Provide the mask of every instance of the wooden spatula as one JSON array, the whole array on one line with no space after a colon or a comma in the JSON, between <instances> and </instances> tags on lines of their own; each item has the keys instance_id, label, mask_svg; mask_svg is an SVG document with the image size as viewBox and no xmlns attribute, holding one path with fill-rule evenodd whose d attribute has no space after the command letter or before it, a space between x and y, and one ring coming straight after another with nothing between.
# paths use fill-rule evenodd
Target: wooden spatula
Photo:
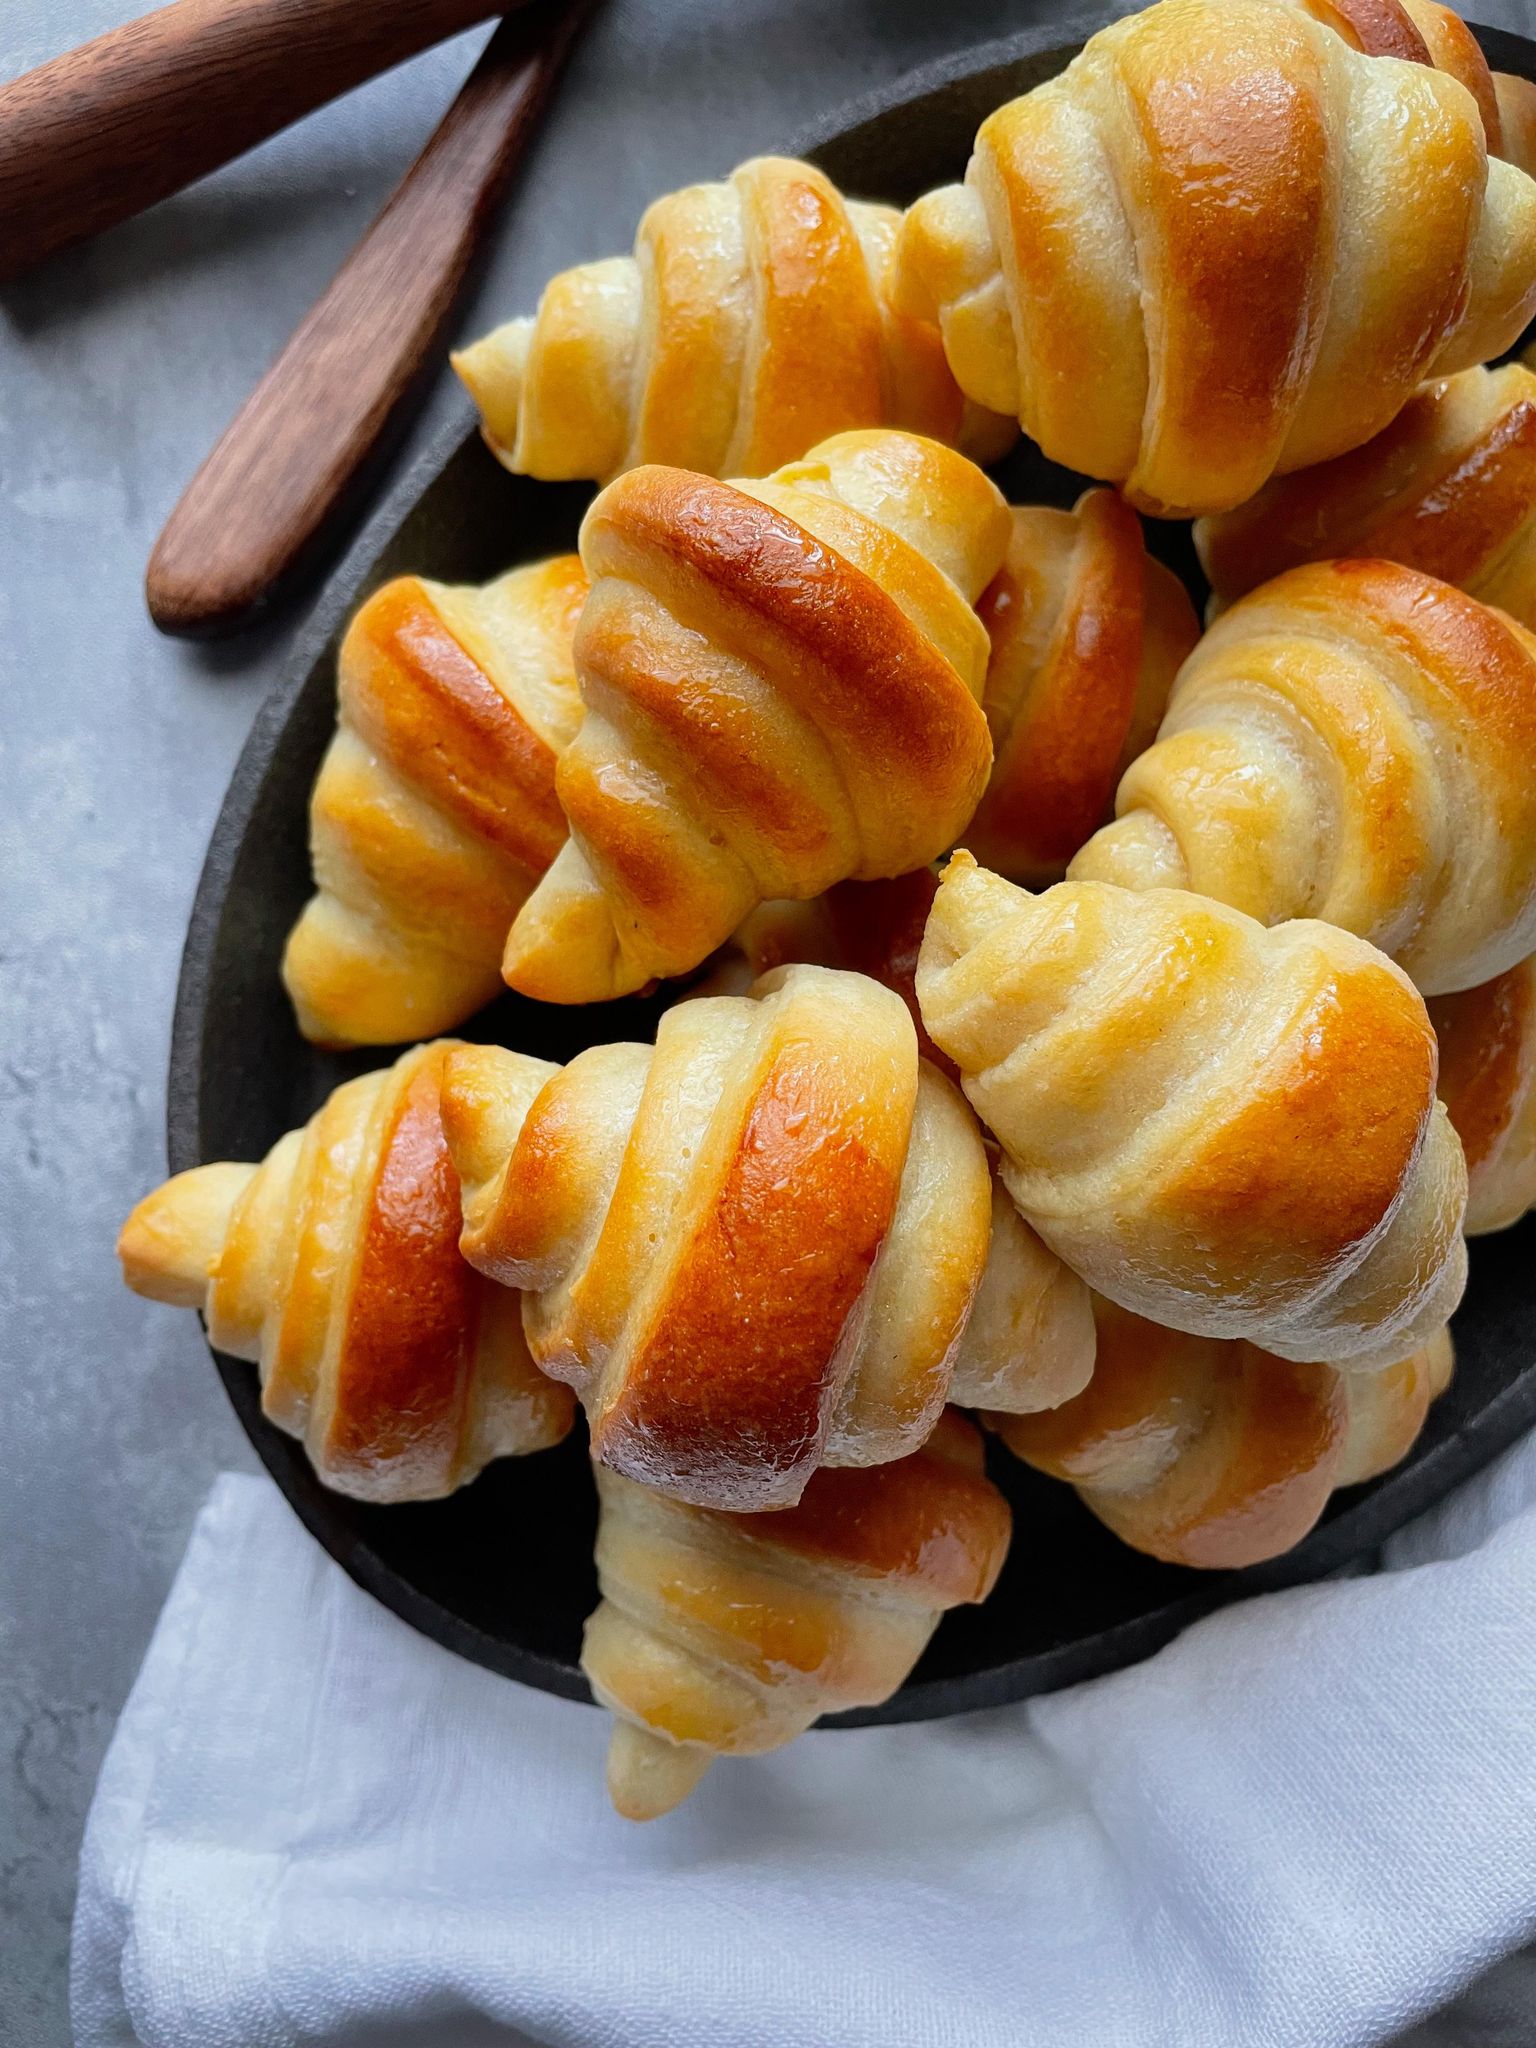
<instances>
[{"instance_id":1,"label":"wooden spatula","mask_svg":"<svg viewBox=\"0 0 1536 2048\"><path fill-rule=\"evenodd\" d=\"M147 565L146 596L152 620L167 633L209 637L238 630L269 608L314 561L352 501L434 354L463 279L501 192L522 156L588 6L588 0L542 0L502 24L445 118L392 198L231 423L171 514Z\"/></svg>"},{"instance_id":2,"label":"wooden spatula","mask_svg":"<svg viewBox=\"0 0 1536 2048\"><path fill-rule=\"evenodd\" d=\"M234 158L330 99L473 23L512 10L508 0L177 0L0 87L0 281L7 280L72 243L121 221Z\"/></svg>"}]
</instances>

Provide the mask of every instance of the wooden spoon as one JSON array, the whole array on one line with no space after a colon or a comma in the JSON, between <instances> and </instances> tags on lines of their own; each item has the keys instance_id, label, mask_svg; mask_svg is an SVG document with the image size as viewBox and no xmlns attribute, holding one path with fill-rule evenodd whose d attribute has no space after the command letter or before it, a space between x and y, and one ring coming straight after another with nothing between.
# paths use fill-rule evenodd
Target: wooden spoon
<instances>
[{"instance_id":1,"label":"wooden spoon","mask_svg":"<svg viewBox=\"0 0 1536 2048\"><path fill-rule=\"evenodd\" d=\"M197 637L230 633L253 621L309 566L363 481L362 472L403 417L406 403L430 363L469 265L501 194L528 145L589 2L544 0L503 23L421 156L196 473L159 537L146 572L146 598L152 619L164 632Z\"/></svg>"},{"instance_id":2,"label":"wooden spoon","mask_svg":"<svg viewBox=\"0 0 1536 2048\"><path fill-rule=\"evenodd\" d=\"M115 224L222 165L337 95L476 22L509 10L507 0L179 0L0 86L0 282L9 279L68 245Z\"/></svg>"}]
</instances>

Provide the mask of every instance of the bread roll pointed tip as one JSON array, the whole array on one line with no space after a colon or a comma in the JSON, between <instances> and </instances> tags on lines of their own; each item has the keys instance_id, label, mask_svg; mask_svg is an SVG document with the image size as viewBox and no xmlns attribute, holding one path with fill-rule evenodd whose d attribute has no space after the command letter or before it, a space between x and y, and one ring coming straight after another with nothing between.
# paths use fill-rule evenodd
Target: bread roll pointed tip
<instances>
[{"instance_id":1,"label":"bread roll pointed tip","mask_svg":"<svg viewBox=\"0 0 1536 2048\"><path fill-rule=\"evenodd\" d=\"M920 1005L927 984L977 942L993 926L1005 920L1032 899L1030 892L981 866L963 847L952 854L944 869L924 933L917 970L917 983Z\"/></svg>"},{"instance_id":2,"label":"bread roll pointed tip","mask_svg":"<svg viewBox=\"0 0 1536 2048\"><path fill-rule=\"evenodd\" d=\"M311 1044L326 1050L395 1045L439 1036L471 1014L497 993L493 967L488 974L484 961L462 959L413 935L387 928L322 890L311 897L289 935L280 970L302 1036Z\"/></svg>"},{"instance_id":3,"label":"bread roll pointed tip","mask_svg":"<svg viewBox=\"0 0 1536 2048\"><path fill-rule=\"evenodd\" d=\"M125 1282L134 1293L175 1306L203 1309L211 1274L222 1250L234 1206L256 1170L248 1164L218 1162L189 1170L168 1181L136 1205L119 1234L117 1248Z\"/></svg>"},{"instance_id":4,"label":"bread roll pointed tip","mask_svg":"<svg viewBox=\"0 0 1536 2048\"><path fill-rule=\"evenodd\" d=\"M701 1781L715 1759L710 1751L696 1745L682 1745L623 1720L616 1722L610 1743L607 1778L611 1801L621 1817L638 1822L661 1817L683 1803Z\"/></svg>"},{"instance_id":5,"label":"bread roll pointed tip","mask_svg":"<svg viewBox=\"0 0 1536 2048\"><path fill-rule=\"evenodd\" d=\"M481 413L483 437L491 450L506 466L512 466L517 442L523 385L532 327L530 319L520 318L507 322L464 349L450 353L450 364Z\"/></svg>"},{"instance_id":6,"label":"bread roll pointed tip","mask_svg":"<svg viewBox=\"0 0 1536 2048\"><path fill-rule=\"evenodd\" d=\"M512 989L535 1000L566 1004L612 1000L639 991L648 977L625 957L606 896L581 848L573 839L565 845L516 918L509 933L503 959L503 978Z\"/></svg>"},{"instance_id":7,"label":"bread roll pointed tip","mask_svg":"<svg viewBox=\"0 0 1536 2048\"><path fill-rule=\"evenodd\" d=\"M441 1087L441 1118L448 1154L459 1183L463 1228L458 1242L461 1255L482 1274L510 1288L522 1285L520 1269L501 1255L496 1244L496 1222L511 1157L521 1137L528 1113L556 1068L534 1057L494 1046L470 1045L455 1047L445 1060Z\"/></svg>"},{"instance_id":8,"label":"bread roll pointed tip","mask_svg":"<svg viewBox=\"0 0 1536 2048\"><path fill-rule=\"evenodd\" d=\"M1151 810L1133 810L1101 827L1079 850L1068 865L1067 878L1074 882L1100 882L1137 890L1157 888L1187 889L1190 881L1188 866L1176 837L1165 821Z\"/></svg>"}]
</instances>

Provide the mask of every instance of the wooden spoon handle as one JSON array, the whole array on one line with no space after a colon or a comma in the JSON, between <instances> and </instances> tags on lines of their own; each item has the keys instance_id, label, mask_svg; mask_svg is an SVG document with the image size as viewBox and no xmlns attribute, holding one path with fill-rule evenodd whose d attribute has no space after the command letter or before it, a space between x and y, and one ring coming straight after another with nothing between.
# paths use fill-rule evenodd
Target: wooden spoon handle
<instances>
[{"instance_id":1,"label":"wooden spoon handle","mask_svg":"<svg viewBox=\"0 0 1536 2048\"><path fill-rule=\"evenodd\" d=\"M167 633L206 637L237 630L259 613L323 545L330 523L359 485L361 472L428 365L491 211L530 140L587 6L542 0L502 26L415 165L205 460L167 522L147 566L146 597L153 621Z\"/></svg>"},{"instance_id":2,"label":"wooden spoon handle","mask_svg":"<svg viewBox=\"0 0 1536 2048\"><path fill-rule=\"evenodd\" d=\"M69 244L121 221L233 158L309 111L443 38L506 9L507 0L179 0L72 51L0 88L0 282L10 278Z\"/></svg>"}]
</instances>

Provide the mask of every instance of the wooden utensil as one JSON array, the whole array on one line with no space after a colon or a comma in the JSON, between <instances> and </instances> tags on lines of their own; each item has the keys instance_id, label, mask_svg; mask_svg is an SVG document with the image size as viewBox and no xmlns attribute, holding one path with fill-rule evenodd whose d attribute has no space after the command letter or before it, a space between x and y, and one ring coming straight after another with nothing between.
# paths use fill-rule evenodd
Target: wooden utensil
<instances>
[{"instance_id":1,"label":"wooden utensil","mask_svg":"<svg viewBox=\"0 0 1536 2048\"><path fill-rule=\"evenodd\" d=\"M503 24L421 156L200 468L167 522L147 566L146 596L152 620L167 633L199 637L234 632L265 610L314 557L361 482L361 477L429 364L483 230L529 142L589 1L536 5Z\"/></svg>"},{"instance_id":2,"label":"wooden utensil","mask_svg":"<svg viewBox=\"0 0 1536 2048\"><path fill-rule=\"evenodd\" d=\"M72 243L117 223L218 167L337 95L479 20L507 11L507 0L178 0L0 87L0 282L12 277Z\"/></svg>"}]
</instances>

